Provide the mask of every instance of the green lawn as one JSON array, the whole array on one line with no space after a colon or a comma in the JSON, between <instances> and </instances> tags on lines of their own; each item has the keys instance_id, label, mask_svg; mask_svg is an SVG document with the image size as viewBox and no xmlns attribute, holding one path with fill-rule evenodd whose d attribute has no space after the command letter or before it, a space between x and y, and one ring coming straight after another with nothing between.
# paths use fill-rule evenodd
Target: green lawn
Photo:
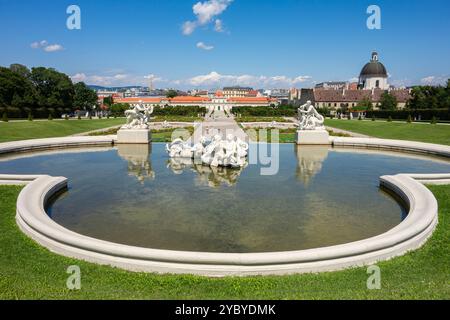
<instances>
[{"instance_id":1,"label":"green lawn","mask_svg":"<svg viewBox=\"0 0 450 320\"><path fill-rule=\"evenodd\" d=\"M412 124L396 122L389 122L380 120L374 121L367 121L327 119L325 122L326 125L332 127L351 131L375 137L390 139L408 140L448 145L450 145L450 125L433 125L424 123L422 124Z\"/></svg>"},{"instance_id":2,"label":"green lawn","mask_svg":"<svg viewBox=\"0 0 450 320\"><path fill-rule=\"evenodd\" d=\"M42 138L67 136L80 133L119 125L124 123L124 118L115 118L105 119L79 120L54 120L50 121L46 120L40 121L20 121L0 122L0 143L2 142Z\"/></svg>"},{"instance_id":3,"label":"green lawn","mask_svg":"<svg viewBox=\"0 0 450 320\"><path fill-rule=\"evenodd\" d=\"M272 122L274 121L283 123L290 122L292 121L287 120L282 117L264 117L248 116L244 116L242 117L236 117L235 119L238 123L245 122Z\"/></svg>"},{"instance_id":4,"label":"green lawn","mask_svg":"<svg viewBox=\"0 0 450 320\"><path fill-rule=\"evenodd\" d=\"M431 187L439 202L440 212L440 223L432 238L419 250L398 258L377 264L381 268L382 290L369 290L366 287L367 276L365 267L331 273L279 276L236 278L208 278L195 276L161 275L128 272L105 266L100 266L56 255L41 247L19 231L14 219L16 198L22 187L10 186L0 186L0 281L0 299L187 299L450 299L450 249L448 241L450 237L450 186L435 186ZM82 287L80 291L69 291L65 285L68 275L66 271L69 265L78 265L81 269L81 281Z\"/></svg>"},{"instance_id":5,"label":"green lawn","mask_svg":"<svg viewBox=\"0 0 450 320\"><path fill-rule=\"evenodd\" d=\"M297 128L292 128L290 129L279 129L279 143L294 143L295 141ZM260 134L260 128L255 128L257 129L253 129L256 131L256 136L254 132L254 131L249 130L245 129L246 132L249 136L252 141L255 142L257 141L260 142L264 141L270 143L272 142L272 136L270 132L270 128L265 130L267 130L266 136L262 135L261 137ZM332 130L328 130L329 134L332 136L342 136L347 137L350 136L346 134L333 132Z\"/></svg>"}]
</instances>

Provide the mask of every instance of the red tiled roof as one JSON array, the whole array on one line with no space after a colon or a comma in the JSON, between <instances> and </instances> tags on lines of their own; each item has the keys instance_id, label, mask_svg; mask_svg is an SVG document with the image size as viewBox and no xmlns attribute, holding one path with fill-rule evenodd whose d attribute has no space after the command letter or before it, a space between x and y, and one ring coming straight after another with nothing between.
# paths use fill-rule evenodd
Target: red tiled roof
<instances>
[{"instance_id":1,"label":"red tiled roof","mask_svg":"<svg viewBox=\"0 0 450 320\"><path fill-rule=\"evenodd\" d=\"M343 102L357 102L361 101L366 98L370 98L374 102L379 102L383 93L388 92L385 90L377 89L373 90L344 90L322 89L315 89L314 92L315 102L337 102L335 103ZM406 89L401 89L397 90L390 90L389 93L396 97L399 103L403 103L407 102L410 98L410 91Z\"/></svg>"},{"instance_id":2,"label":"red tiled roof","mask_svg":"<svg viewBox=\"0 0 450 320\"><path fill-rule=\"evenodd\" d=\"M131 97L129 98L120 98L114 99L114 102L117 103L137 103L141 101L144 103L160 103L163 98L157 97Z\"/></svg>"},{"instance_id":3,"label":"red tiled roof","mask_svg":"<svg viewBox=\"0 0 450 320\"><path fill-rule=\"evenodd\" d=\"M206 97L185 96L184 96L178 96L168 100L171 100L169 101L174 103L187 102L203 102L212 100Z\"/></svg>"},{"instance_id":4,"label":"red tiled roof","mask_svg":"<svg viewBox=\"0 0 450 320\"><path fill-rule=\"evenodd\" d=\"M275 99L273 99L265 97L231 97L227 99L230 102L245 102L249 103L256 102L265 102L278 101Z\"/></svg>"}]
</instances>

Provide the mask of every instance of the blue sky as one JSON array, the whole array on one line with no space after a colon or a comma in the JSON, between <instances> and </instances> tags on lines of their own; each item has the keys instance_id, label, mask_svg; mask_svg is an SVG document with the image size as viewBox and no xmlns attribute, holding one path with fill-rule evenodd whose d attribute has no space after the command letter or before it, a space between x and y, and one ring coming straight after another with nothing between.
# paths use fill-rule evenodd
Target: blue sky
<instances>
[{"instance_id":1,"label":"blue sky","mask_svg":"<svg viewBox=\"0 0 450 320\"><path fill-rule=\"evenodd\" d=\"M0 65L6 66L12 63L20 63L30 66L42 66L53 67L72 76L74 80L101 85L128 85L145 84L148 77L152 77L156 87L190 88L194 87L213 88L231 84L250 85L257 87L311 87L317 82L332 80L347 80L357 77L362 67L370 58L371 50L377 50L390 75L390 83L397 85L408 85L424 83L438 83L450 76L450 1L446 0L338 0L199 0L70 0L0 0L0 32L1 36ZM374 4L381 8L381 30L370 30L366 27L367 7ZM81 30L67 30L67 6L77 4L81 10ZM184 28L193 24L195 29Z\"/></svg>"}]
</instances>

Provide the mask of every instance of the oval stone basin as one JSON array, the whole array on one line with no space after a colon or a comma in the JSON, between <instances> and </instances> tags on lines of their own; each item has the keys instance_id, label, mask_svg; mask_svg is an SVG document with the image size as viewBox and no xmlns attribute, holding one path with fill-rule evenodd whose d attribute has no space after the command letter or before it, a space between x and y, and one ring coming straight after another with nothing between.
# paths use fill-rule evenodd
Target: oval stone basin
<instances>
[{"instance_id":1,"label":"oval stone basin","mask_svg":"<svg viewBox=\"0 0 450 320\"><path fill-rule=\"evenodd\" d=\"M379 187L379 176L401 173L450 173L450 161L410 154L339 148L297 146L290 144L280 144L279 168L275 175L261 175L261 165L250 165L241 169L213 168L192 163L191 160L169 159L162 144L155 143L151 146L123 145L113 148L74 149L14 155L0 158L0 172L27 174L48 174L54 176L66 176L69 180L69 189L51 202L47 210L52 219L66 228L87 236L118 243L149 248L190 251L238 253L288 251L335 245L365 239L382 233L396 226L405 218L406 210L396 199Z\"/></svg>"}]
</instances>

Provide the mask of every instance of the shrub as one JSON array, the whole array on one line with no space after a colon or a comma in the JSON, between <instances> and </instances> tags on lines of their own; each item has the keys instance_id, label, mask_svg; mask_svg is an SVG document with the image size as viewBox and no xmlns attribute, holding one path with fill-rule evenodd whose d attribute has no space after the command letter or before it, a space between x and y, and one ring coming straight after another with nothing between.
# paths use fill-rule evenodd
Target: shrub
<instances>
[{"instance_id":1,"label":"shrub","mask_svg":"<svg viewBox=\"0 0 450 320\"><path fill-rule=\"evenodd\" d=\"M390 115L387 120L388 122L392 122L392 118Z\"/></svg>"},{"instance_id":2,"label":"shrub","mask_svg":"<svg viewBox=\"0 0 450 320\"><path fill-rule=\"evenodd\" d=\"M78 114L78 120L81 120L81 116L82 115Z\"/></svg>"},{"instance_id":3,"label":"shrub","mask_svg":"<svg viewBox=\"0 0 450 320\"><path fill-rule=\"evenodd\" d=\"M69 120L69 118L67 114L66 113L64 119L67 120Z\"/></svg>"},{"instance_id":4,"label":"shrub","mask_svg":"<svg viewBox=\"0 0 450 320\"><path fill-rule=\"evenodd\" d=\"M31 112L29 112L28 115L28 121L33 121L33 117Z\"/></svg>"},{"instance_id":5,"label":"shrub","mask_svg":"<svg viewBox=\"0 0 450 320\"><path fill-rule=\"evenodd\" d=\"M447 107L447 109L426 109L414 110L408 109L391 111L385 110L367 111L367 117L375 116L377 118L387 119L390 115L393 119L406 121L409 115L413 118L420 119L426 121L430 121L433 117L433 116L440 120L445 121L450 121L450 111Z\"/></svg>"},{"instance_id":6,"label":"shrub","mask_svg":"<svg viewBox=\"0 0 450 320\"><path fill-rule=\"evenodd\" d=\"M6 112L4 112L2 117L2 121L4 122L8 122L9 120L8 121L8 116Z\"/></svg>"},{"instance_id":7,"label":"shrub","mask_svg":"<svg viewBox=\"0 0 450 320\"><path fill-rule=\"evenodd\" d=\"M437 118L434 116L433 116L430 122L432 124L436 124L437 122Z\"/></svg>"},{"instance_id":8,"label":"shrub","mask_svg":"<svg viewBox=\"0 0 450 320\"><path fill-rule=\"evenodd\" d=\"M372 116L372 121L376 121L375 115Z\"/></svg>"},{"instance_id":9,"label":"shrub","mask_svg":"<svg viewBox=\"0 0 450 320\"><path fill-rule=\"evenodd\" d=\"M49 113L48 118L49 121L53 120L53 118L52 113Z\"/></svg>"},{"instance_id":10,"label":"shrub","mask_svg":"<svg viewBox=\"0 0 450 320\"><path fill-rule=\"evenodd\" d=\"M409 115L408 114L407 123L412 123L412 117L413 116Z\"/></svg>"}]
</instances>

